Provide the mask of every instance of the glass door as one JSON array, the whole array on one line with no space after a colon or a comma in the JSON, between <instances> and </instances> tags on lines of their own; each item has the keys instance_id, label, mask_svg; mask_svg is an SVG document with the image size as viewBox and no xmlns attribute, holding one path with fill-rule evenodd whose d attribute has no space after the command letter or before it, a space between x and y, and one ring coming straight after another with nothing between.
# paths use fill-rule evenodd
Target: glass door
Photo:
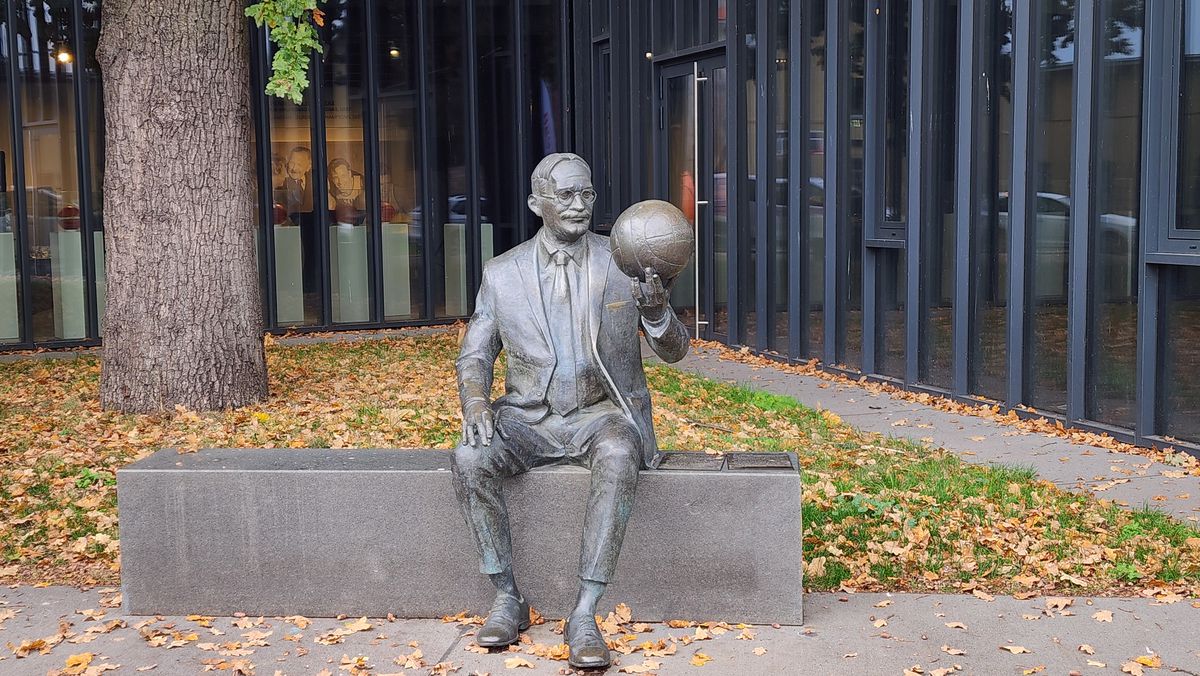
<instances>
[{"instance_id":1,"label":"glass door","mask_svg":"<svg viewBox=\"0 0 1200 676\"><path fill-rule=\"evenodd\" d=\"M681 320L699 337L710 339L727 335L728 284L727 267L726 136L726 69L721 56L660 66L657 85L658 125L656 148L659 195L679 208L696 231L696 252L692 262L671 284L671 302Z\"/></svg>"}]
</instances>

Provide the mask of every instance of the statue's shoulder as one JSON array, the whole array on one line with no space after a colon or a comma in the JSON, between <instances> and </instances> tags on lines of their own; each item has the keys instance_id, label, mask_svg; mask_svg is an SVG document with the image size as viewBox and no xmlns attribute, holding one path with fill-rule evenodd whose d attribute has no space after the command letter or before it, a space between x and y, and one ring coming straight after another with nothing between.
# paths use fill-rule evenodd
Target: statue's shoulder
<instances>
[{"instance_id":1,"label":"statue's shoulder","mask_svg":"<svg viewBox=\"0 0 1200 676\"><path fill-rule=\"evenodd\" d=\"M611 253L610 237L609 236L589 231L587 234L589 247L598 247L603 251Z\"/></svg>"},{"instance_id":2,"label":"statue's shoulder","mask_svg":"<svg viewBox=\"0 0 1200 676\"><path fill-rule=\"evenodd\" d=\"M488 260L484 262L483 268L485 272L489 272L494 275L499 274L516 266L522 261L528 258L530 250L536 243L536 239L530 239Z\"/></svg>"}]
</instances>

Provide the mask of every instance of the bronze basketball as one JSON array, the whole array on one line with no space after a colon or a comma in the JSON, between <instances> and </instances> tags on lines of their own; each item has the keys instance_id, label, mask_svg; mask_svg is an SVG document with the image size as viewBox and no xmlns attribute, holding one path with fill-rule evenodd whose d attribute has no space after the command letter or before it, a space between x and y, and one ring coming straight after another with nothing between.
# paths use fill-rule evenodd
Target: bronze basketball
<instances>
[{"instance_id":1,"label":"bronze basketball","mask_svg":"<svg viewBox=\"0 0 1200 676\"><path fill-rule=\"evenodd\" d=\"M616 219L610 234L611 248L614 260L623 273L630 277L644 278L644 270L651 267L665 283L677 276L687 265L693 255L695 242L693 228L683 213L672 204L659 200L646 200L630 206Z\"/></svg>"}]
</instances>

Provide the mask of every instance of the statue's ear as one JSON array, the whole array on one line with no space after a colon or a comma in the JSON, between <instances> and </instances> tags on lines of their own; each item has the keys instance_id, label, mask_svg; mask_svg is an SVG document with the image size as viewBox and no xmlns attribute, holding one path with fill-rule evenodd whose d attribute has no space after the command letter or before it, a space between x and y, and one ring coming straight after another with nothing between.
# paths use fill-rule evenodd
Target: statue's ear
<instances>
[{"instance_id":1,"label":"statue's ear","mask_svg":"<svg viewBox=\"0 0 1200 676\"><path fill-rule=\"evenodd\" d=\"M530 210L538 216L542 218L542 214L540 206L540 200L534 195L532 194L527 197L527 204Z\"/></svg>"}]
</instances>

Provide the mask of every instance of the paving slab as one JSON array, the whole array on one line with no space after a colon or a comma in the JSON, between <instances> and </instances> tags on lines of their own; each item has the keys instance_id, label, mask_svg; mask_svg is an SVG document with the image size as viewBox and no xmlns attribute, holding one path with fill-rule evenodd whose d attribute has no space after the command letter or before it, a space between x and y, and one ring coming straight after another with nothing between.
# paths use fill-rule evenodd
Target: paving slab
<instances>
[{"instance_id":1,"label":"paving slab","mask_svg":"<svg viewBox=\"0 0 1200 676\"><path fill-rule=\"evenodd\" d=\"M956 414L850 385L721 358L721 351L694 348L684 360L671 365L677 369L720 381L791 397L810 407L829 410L860 430L941 446L958 454L965 462L1032 467L1042 477L1069 491L1089 492L1132 508L1148 506L1194 524L1200 523L1200 476L1171 477L1181 470L1140 455L1115 452L1103 448L1073 443L1060 437L1029 432L970 415ZM657 361L650 352L646 359Z\"/></svg>"},{"instance_id":2,"label":"paving slab","mask_svg":"<svg viewBox=\"0 0 1200 676\"><path fill-rule=\"evenodd\" d=\"M1182 600L1168 605L1138 598L1069 597L1070 606L1044 598L1023 600L997 596L992 602L965 595L808 593L805 626L759 626L737 629L685 644L681 639L695 636L696 629L653 624L637 640L678 639L676 654L660 658L652 673L709 675L777 674L816 675L900 674L917 665L926 673L957 667L960 674L1120 674L1122 664L1142 656L1160 658L1162 667L1145 673L1200 674L1200 601ZM0 612L15 610L15 615L0 625L0 643L13 643L54 635L63 619L71 623L71 640L103 622L121 618L128 624L85 643L60 642L47 653L17 659L10 648L0 651L0 675L34 675L65 667L69 655L91 651L94 663L121 664L113 674L201 674L205 659L223 658L215 649L202 650L197 644L246 641L245 633L272 632L244 658L255 664L255 674L294 676L320 673L324 668L337 675L344 656L365 656L376 673L429 674L431 665L447 660L461 669L457 673L562 675L566 663L519 653L534 666L508 670L504 661L519 654L500 651L482 655L470 651L474 629L436 620L389 620L370 617L371 629L347 635L339 645L323 645L315 639L345 624L340 620L316 619L304 630L280 618L251 618L252 627L235 627L233 617L215 617L208 628L183 617L148 618L122 615L111 607L100 621L86 621L78 610L99 609L114 593L64 587L0 589ZM141 630L196 632L198 638L176 648L153 647L133 625L150 620ZM527 631L530 643L556 645L562 641L552 621ZM405 669L401 658L421 649L426 667ZM618 657L622 666L642 666L647 658L638 653ZM712 658L701 668L691 663L697 652ZM1028 650L1014 654L1002 646ZM157 664L146 673L136 669Z\"/></svg>"}]
</instances>

